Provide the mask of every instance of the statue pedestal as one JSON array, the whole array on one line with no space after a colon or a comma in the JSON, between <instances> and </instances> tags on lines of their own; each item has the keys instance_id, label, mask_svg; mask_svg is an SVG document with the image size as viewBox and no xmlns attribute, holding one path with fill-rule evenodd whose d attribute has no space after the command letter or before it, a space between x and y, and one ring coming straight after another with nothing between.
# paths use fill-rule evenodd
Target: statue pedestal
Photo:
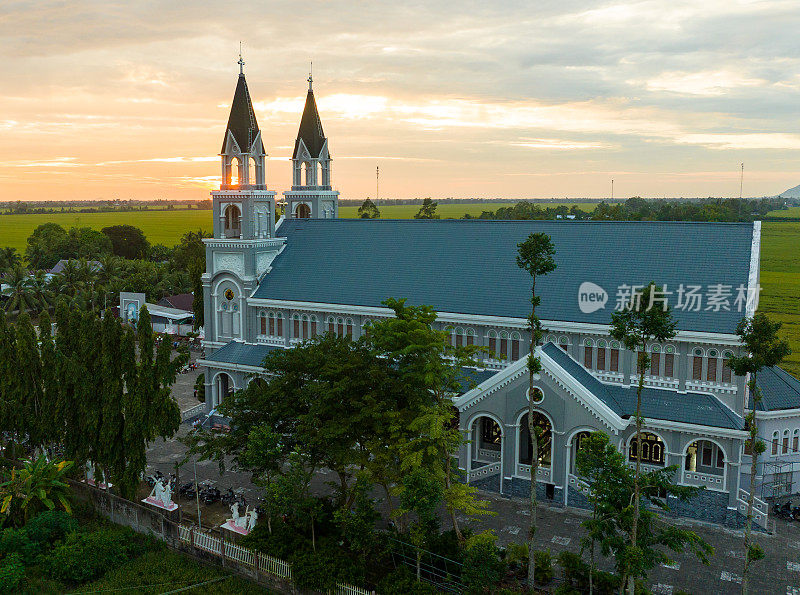
<instances>
[{"instance_id":1,"label":"statue pedestal","mask_svg":"<svg viewBox=\"0 0 800 595\"><path fill-rule=\"evenodd\" d=\"M240 527L234 524L233 520L227 520L220 528L226 529L239 535L246 535L250 532L246 528Z\"/></svg>"},{"instance_id":2,"label":"statue pedestal","mask_svg":"<svg viewBox=\"0 0 800 595\"><path fill-rule=\"evenodd\" d=\"M114 486L110 482L109 484L103 483L105 482L96 483L94 479L88 478L83 481L88 485L98 488L102 490L107 490Z\"/></svg>"},{"instance_id":3,"label":"statue pedestal","mask_svg":"<svg viewBox=\"0 0 800 595\"><path fill-rule=\"evenodd\" d=\"M170 512L174 511L178 509L178 505L173 502L169 502L169 506L165 505L162 501L150 496L140 501L142 502Z\"/></svg>"}]
</instances>

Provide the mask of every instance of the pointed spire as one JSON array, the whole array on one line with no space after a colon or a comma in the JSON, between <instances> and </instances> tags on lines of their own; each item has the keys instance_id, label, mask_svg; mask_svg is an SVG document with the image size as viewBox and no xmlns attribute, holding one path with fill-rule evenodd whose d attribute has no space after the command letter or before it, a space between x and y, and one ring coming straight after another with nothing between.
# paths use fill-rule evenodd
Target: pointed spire
<instances>
[{"instance_id":1,"label":"pointed spire","mask_svg":"<svg viewBox=\"0 0 800 595\"><path fill-rule=\"evenodd\" d=\"M221 152L224 152L229 132L232 134L243 154L249 152L259 130L243 69L244 62L240 53L238 63L240 67L240 71L234 96Z\"/></svg>"},{"instance_id":2,"label":"pointed spire","mask_svg":"<svg viewBox=\"0 0 800 595\"><path fill-rule=\"evenodd\" d=\"M312 158L318 158L326 140L319 115L312 86L313 78L310 72L308 79L309 87L294 151L296 157L301 139L308 150Z\"/></svg>"},{"instance_id":3,"label":"pointed spire","mask_svg":"<svg viewBox=\"0 0 800 595\"><path fill-rule=\"evenodd\" d=\"M242 57L242 42L240 41L239 59L237 63L239 64L240 68L240 76L244 75L243 71L243 67L245 63Z\"/></svg>"}]
</instances>

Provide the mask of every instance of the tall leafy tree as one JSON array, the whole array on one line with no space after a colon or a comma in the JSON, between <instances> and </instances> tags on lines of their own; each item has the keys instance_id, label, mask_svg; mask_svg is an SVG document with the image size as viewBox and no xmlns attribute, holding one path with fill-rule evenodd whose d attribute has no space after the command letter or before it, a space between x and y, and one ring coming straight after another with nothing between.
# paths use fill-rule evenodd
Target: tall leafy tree
<instances>
[{"instance_id":1,"label":"tall leafy tree","mask_svg":"<svg viewBox=\"0 0 800 595\"><path fill-rule=\"evenodd\" d=\"M42 407L44 414L40 422L40 426L43 445L50 446L60 440L62 429L56 420L58 398L61 387L57 373L58 367L58 358L55 348L55 344L52 334L52 326L50 316L46 310L41 313L39 320L39 334L41 369L41 379L43 395Z\"/></svg>"},{"instance_id":2,"label":"tall leafy tree","mask_svg":"<svg viewBox=\"0 0 800 595\"><path fill-rule=\"evenodd\" d=\"M7 322L5 312L0 308L0 427L12 432L17 429L19 421L19 410L16 386L16 373L19 368L17 357L15 330ZM4 447L13 444L13 439L9 441Z\"/></svg>"},{"instance_id":3,"label":"tall leafy tree","mask_svg":"<svg viewBox=\"0 0 800 595\"><path fill-rule=\"evenodd\" d=\"M633 515L630 536L630 553L628 557L633 560L640 556L641 550L638 540L638 527L641 508L639 504L641 493L640 487L641 468L640 464L641 438L644 421L641 411L641 404L645 375L650 365L650 358L647 351L647 344L653 341L662 342L675 336L676 326L662 289L652 282L640 292L633 292L632 299L622 311L613 313L611 319L611 336L623 343L625 347L636 355L638 380L635 419L636 430L635 439L637 456L635 462ZM630 572L623 572L623 580L627 579L627 588L630 595L634 595L635 583L635 575Z\"/></svg>"},{"instance_id":4,"label":"tall leafy tree","mask_svg":"<svg viewBox=\"0 0 800 595\"><path fill-rule=\"evenodd\" d=\"M10 312L17 311L21 313L36 309L36 301L31 289L30 280L27 271L19 265L15 265L6 275L3 282L10 287L4 292L7 298L5 305L5 311Z\"/></svg>"},{"instance_id":5,"label":"tall leafy tree","mask_svg":"<svg viewBox=\"0 0 800 595\"><path fill-rule=\"evenodd\" d=\"M21 256L17 252L16 248L12 247L0 248L0 271L13 267L21 263Z\"/></svg>"},{"instance_id":6,"label":"tall leafy tree","mask_svg":"<svg viewBox=\"0 0 800 595\"><path fill-rule=\"evenodd\" d=\"M667 551L678 553L688 550L706 564L714 549L692 531L664 522L652 508L668 511L668 496L687 503L698 494L702 488L676 485L673 481L677 465L638 474L628 466L623 455L610 441L609 436L597 431L585 439L576 455L576 469L590 487L590 500L594 507L593 516L583 523L592 539L598 541L602 555L614 557L616 569L622 578L621 585L625 587L626 577L645 578L649 570L660 564L672 563ZM636 550L630 547L634 529L638 532ZM642 507L643 500L650 506Z\"/></svg>"},{"instance_id":7,"label":"tall leafy tree","mask_svg":"<svg viewBox=\"0 0 800 595\"><path fill-rule=\"evenodd\" d=\"M535 425L533 392L535 376L541 371L541 362L535 353L535 349L542 336L542 324L535 311L542 299L536 293L536 283L538 278L548 274L556 269L555 254L555 247L550 237L543 233L533 233L524 241L518 244L517 265L528 272L531 277L531 310L528 320L530 335L530 342L528 360L529 394L528 422L532 448L530 476L531 486L530 502L531 506L531 518L528 537L529 552L534 552L534 538L537 526L537 478L539 463L539 449L541 437L541 429ZM531 586L534 582L535 565L534 556L530 554L528 566L528 581Z\"/></svg>"},{"instance_id":8,"label":"tall leafy tree","mask_svg":"<svg viewBox=\"0 0 800 595\"><path fill-rule=\"evenodd\" d=\"M29 316L23 312L16 321L16 360L21 363L15 375L15 380L17 396L16 400L20 409L19 415L21 423L18 431L27 435L32 446L39 447L44 443L42 425L50 421L45 417L44 402L44 396L42 382L43 377L41 363L36 334Z\"/></svg>"},{"instance_id":9,"label":"tall leafy tree","mask_svg":"<svg viewBox=\"0 0 800 595\"><path fill-rule=\"evenodd\" d=\"M744 353L739 356L731 358L729 365L734 373L739 376L749 376L749 394L752 401L751 410L746 419L750 435L751 455L750 485L748 497L744 539L745 551L745 559L743 568L742 593L749 593L749 574L752 563L763 557L763 551L752 539L753 507L755 495L755 481L759 455L764 452L765 446L758 436L758 425L756 411L763 396L757 381L759 372L766 367L776 366L791 353L788 343L779 337L778 332L782 325L780 322L772 322L766 314L759 313L751 318L743 318L737 326L737 333L740 338Z\"/></svg>"},{"instance_id":10,"label":"tall leafy tree","mask_svg":"<svg viewBox=\"0 0 800 595\"><path fill-rule=\"evenodd\" d=\"M101 230L110 240L112 248L112 253L117 256L128 259L139 259L148 257L150 245L141 229L131 225L115 225L106 227Z\"/></svg>"}]
</instances>

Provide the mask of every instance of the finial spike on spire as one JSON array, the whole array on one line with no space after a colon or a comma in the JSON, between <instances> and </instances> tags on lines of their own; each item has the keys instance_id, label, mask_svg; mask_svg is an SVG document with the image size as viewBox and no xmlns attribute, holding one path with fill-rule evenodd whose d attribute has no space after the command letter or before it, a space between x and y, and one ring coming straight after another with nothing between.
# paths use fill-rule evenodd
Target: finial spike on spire
<instances>
[{"instance_id":1,"label":"finial spike on spire","mask_svg":"<svg viewBox=\"0 0 800 595\"><path fill-rule=\"evenodd\" d=\"M313 80L313 61L311 61L310 64L309 76L307 80L308 80L309 86L309 91L313 90L312 86Z\"/></svg>"},{"instance_id":2,"label":"finial spike on spire","mask_svg":"<svg viewBox=\"0 0 800 595\"><path fill-rule=\"evenodd\" d=\"M240 67L240 75L243 75L243 67L245 63L242 57L242 43L240 40L239 59L237 63L238 63Z\"/></svg>"}]
</instances>

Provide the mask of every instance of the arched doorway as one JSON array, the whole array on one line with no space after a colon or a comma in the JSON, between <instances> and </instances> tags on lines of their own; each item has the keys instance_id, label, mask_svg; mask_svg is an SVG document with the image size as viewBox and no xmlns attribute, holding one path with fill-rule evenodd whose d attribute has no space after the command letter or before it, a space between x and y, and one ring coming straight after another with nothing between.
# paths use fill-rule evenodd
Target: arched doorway
<instances>
[{"instance_id":1,"label":"arched doorway","mask_svg":"<svg viewBox=\"0 0 800 595\"><path fill-rule=\"evenodd\" d=\"M633 464L638 459L641 464L657 467L663 467L665 463L666 448L660 437L652 433L646 432L642 432L638 443L635 434L630 438L628 449L628 461Z\"/></svg>"},{"instance_id":2,"label":"arched doorway","mask_svg":"<svg viewBox=\"0 0 800 595\"><path fill-rule=\"evenodd\" d=\"M311 210L309 206L301 202L296 208L295 215L296 218L310 218L311 214Z\"/></svg>"},{"instance_id":3,"label":"arched doorway","mask_svg":"<svg viewBox=\"0 0 800 595\"><path fill-rule=\"evenodd\" d=\"M552 460L552 425L547 417L539 411L534 411L533 415L534 427L540 430L538 458L540 467L550 467ZM525 413L520 420L519 425L519 450L518 463L525 465L532 465L532 444L528 419L528 413Z\"/></svg>"},{"instance_id":4,"label":"arched doorway","mask_svg":"<svg viewBox=\"0 0 800 595\"><path fill-rule=\"evenodd\" d=\"M224 234L225 238L234 239L239 239L241 235L241 213L237 205L230 205L225 209L224 226Z\"/></svg>"},{"instance_id":5,"label":"arched doorway","mask_svg":"<svg viewBox=\"0 0 800 595\"><path fill-rule=\"evenodd\" d=\"M710 489L724 490L727 463L724 450L716 443L709 440L696 440L687 446L684 457L683 472L683 483L699 486L704 486Z\"/></svg>"},{"instance_id":6,"label":"arched doorway","mask_svg":"<svg viewBox=\"0 0 800 595\"><path fill-rule=\"evenodd\" d=\"M575 475L578 475L577 470L577 454L581 449L585 440L589 437L592 432L588 430L582 430L574 435L571 442L571 451L570 455L571 459L570 464L570 472Z\"/></svg>"},{"instance_id":7,"label":"arched doorway","mask_svg":"<svg viewBox=\"0 0 800 595\"><path fill-rule=\"evenodd\" d=\"M217 407L223 400L234 392L235 386L232 378L226 372L221 372L215 377L214 396L214 400L213 407Z\"/></svg>"}]
</instances>

